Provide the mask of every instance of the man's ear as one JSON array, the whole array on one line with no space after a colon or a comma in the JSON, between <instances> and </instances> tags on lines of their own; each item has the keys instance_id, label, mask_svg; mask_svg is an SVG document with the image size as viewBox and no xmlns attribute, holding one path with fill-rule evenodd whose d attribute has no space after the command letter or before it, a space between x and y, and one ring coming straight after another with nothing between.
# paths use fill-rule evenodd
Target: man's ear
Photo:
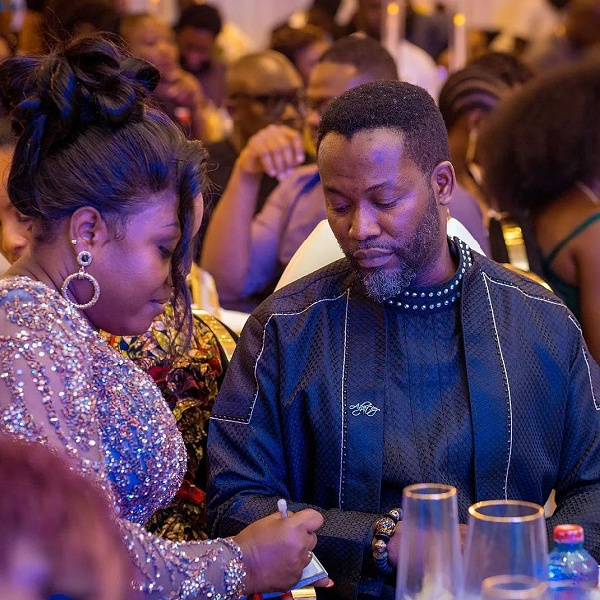
<instances>
[{"instance_id":1,"label":"man's ear","mask_svg":"<svg viewBox=\"0 0 600 600\"><path fill-rule=\"evenodd\" d=\"M99 248L107 242L111 236L106 222L98 210L92 207L85 206L78 209L70 216L69 220L68 233L71 240L77 240L76 248L77 252L84 249L90 251Z\"/></svg>"},{"instance_id":2,"label":"man's ear","mask_svg":"<svg viewBox=\"0 0 600 600\"><path fill-rule=\"evenodd\" d=\"M446 206L449 204L456 185L456 178L453 166L449 161L444 161L435 166L431 176L431 185L439 205Z\"/></svg>"}]
</instances>

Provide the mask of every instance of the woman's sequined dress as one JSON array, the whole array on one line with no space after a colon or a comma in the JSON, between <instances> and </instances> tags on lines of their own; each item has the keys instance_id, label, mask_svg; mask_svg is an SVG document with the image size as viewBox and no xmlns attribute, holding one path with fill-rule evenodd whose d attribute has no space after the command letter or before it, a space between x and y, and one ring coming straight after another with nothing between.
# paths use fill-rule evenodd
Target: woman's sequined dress
<instances>
[{"instance_id":1,"label":"woman's sequined dress","mask_svg":"<svg viewBox=\"0 0 600 600\"><path fill-rule=\"evenodd\" d=\"M232 541L222 540L178 544L148 534L142 526L155 511L169 502L180 486L185 470L185 449L171 412L150 377L108 345L79 311L68 304L59 293L24 276L0 280L0 387L1 433L52 446L75 463L80 471L95 481L107 495L115 509L125 542L135 563L145 578L137 584L151 598L238 598L241 593L243 573L240 550Z\"/></svg>"}]
</instances>

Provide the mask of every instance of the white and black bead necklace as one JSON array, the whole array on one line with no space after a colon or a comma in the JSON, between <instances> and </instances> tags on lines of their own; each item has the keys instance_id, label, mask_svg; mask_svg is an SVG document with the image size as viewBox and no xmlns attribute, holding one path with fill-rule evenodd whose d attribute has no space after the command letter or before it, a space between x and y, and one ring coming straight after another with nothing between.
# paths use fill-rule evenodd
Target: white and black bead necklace
<instances>
[{"instance_id":1,"label":"white and black bead necklace","mask_svg":"<svg viewBox=\"0 0 600 600\"><path fill-rule=\"evenodd\" d=\"M451 241L459 260L458 268L453 278L445 284L426 288L416 288L408 289L398 295L384 301L388 304L405 310L420 311L435 310L449 306L455 303L461 295L461 282L466 271L472 266L473 262L470 247L464 242L455 236Z\"/></svg>"}]
</instances>

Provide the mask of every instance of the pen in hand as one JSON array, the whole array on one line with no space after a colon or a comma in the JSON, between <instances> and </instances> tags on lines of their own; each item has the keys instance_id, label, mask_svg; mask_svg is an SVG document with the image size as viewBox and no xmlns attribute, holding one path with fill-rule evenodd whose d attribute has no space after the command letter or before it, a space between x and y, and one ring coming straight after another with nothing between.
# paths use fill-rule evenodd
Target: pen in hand
<instances>
[{"instance_id":1,"label":"pen in hand","mask_svg":"<svg viewBox=\"0 0 600 600\"><path fill-rule=\"evenodd\" d=\"M312 551L309 551L310 562L303 571L301 579L293 589L309 585L314 584L320 587L325 587L330 588L334 585L332 580L328 578L327 572L315 556ZM278 511L282 519L288 518L288 512L287 501L283 498L277 500ZM263 595L263 598L272 597L278 594L270 595ZM313 593L314 588L309 588Z\"/></svg>"},{"instance_id":2,"label":"pen in hand","mask_svg":"<svg viewBox=\"0 0 600 600\"><path fill-rule=\"evenodd\" d=\"M287 518L288 516L287 508L287 504L286 500L282 498L277 501L277 505L279 513L281 514L281 518Z\"/></svg>"}]
</instances>

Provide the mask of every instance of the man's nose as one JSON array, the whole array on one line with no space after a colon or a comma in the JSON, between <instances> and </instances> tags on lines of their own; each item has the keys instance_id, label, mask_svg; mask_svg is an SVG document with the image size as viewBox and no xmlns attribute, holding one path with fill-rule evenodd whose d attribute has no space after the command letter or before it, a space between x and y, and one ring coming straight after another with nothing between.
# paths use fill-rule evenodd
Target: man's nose
<instances>
[{"instance_id":1,"label":"man's nose","mask_svg":"<svg viewBox=\"0 0 600 600\"><path fill-rule=\"evenodd\" d=\"M365 240L376 236L380 234L380 228L372 209L369 207L362 207L362 206L355 209L352 216L351 226L349 232L350 236L359 241Z\"/></svg>"}]
</instances>

